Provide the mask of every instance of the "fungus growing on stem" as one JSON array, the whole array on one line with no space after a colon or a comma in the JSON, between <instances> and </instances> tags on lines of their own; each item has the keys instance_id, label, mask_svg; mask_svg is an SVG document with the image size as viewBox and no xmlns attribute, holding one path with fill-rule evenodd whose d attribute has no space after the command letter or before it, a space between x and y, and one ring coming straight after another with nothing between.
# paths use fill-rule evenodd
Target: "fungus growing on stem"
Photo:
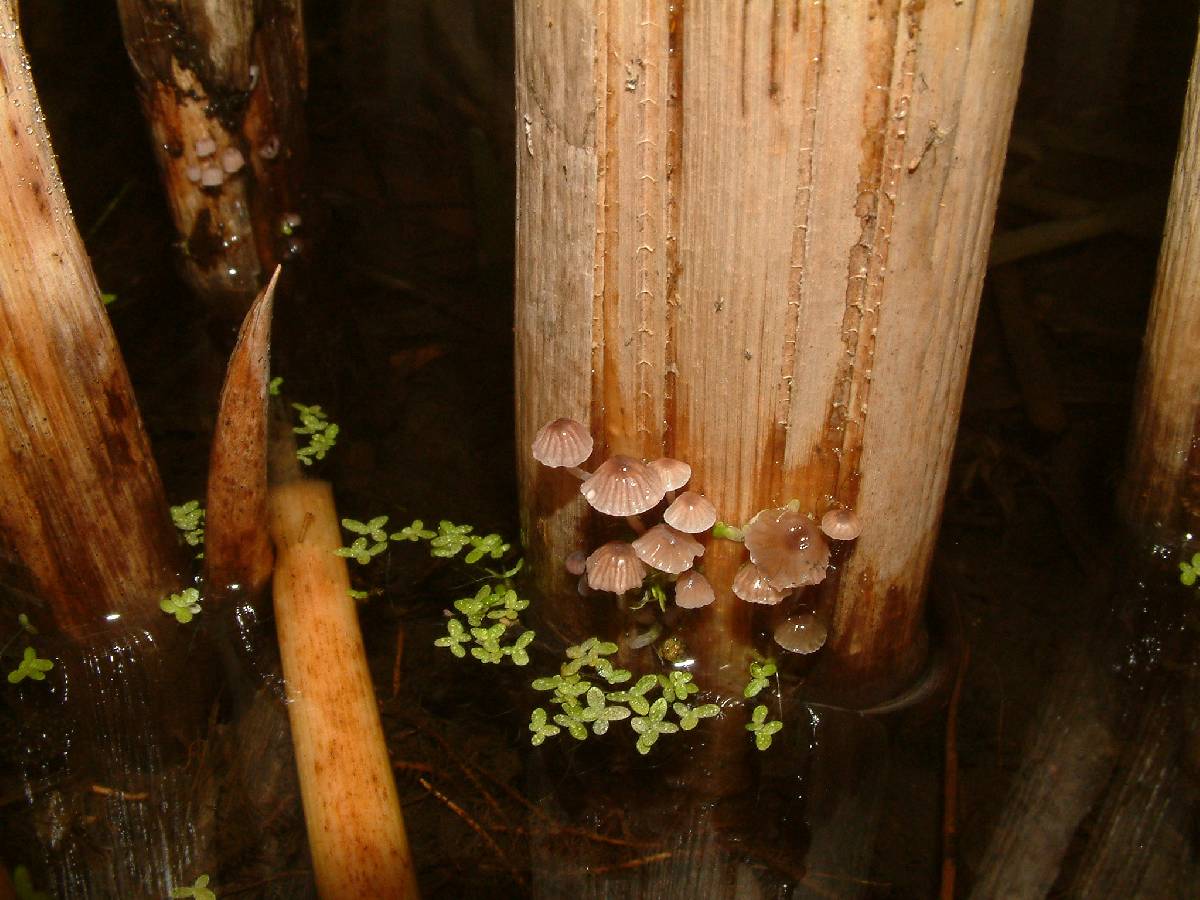
<instances>
[{"instance_id":1,"label":"fungus growing on stem","mask_svg":"<svg viewBox=\"0 0 1200 900\"><path fill-rule=\"evenodd\" d=\"M696 558L704 554L704 547L689 535L672 529L669 525L659 524L651 528L633 542L632 547L639 558L648 565L658 570L671 574L680 574L691 568Z\"/></svg>"},{"instance_id":2,"label":"fungus growing on stem","mask_svg":"<svg viewBox=\"0 0 1200 900\"><path fill-rule=\"evenodd\" d=\"M607 591L619 594L640 587L647 574L646 568L636 553L632 545L628 543L615 541L604 544L592 553L586 560L587 583L594 590Z\"/></svg>"},{"instance_id":3,"label":"fungus growing on stem","mask_svg":"<svg viewBox=\"0 0 1200 900\"><path fill-rule=\"evenodd\" d=\"M800 586L817 584L824 580L829 560L829 547L813 523L796 509L786 508L765 510L754 517L744 530L744 541L752 560L778 590Z\"/></svg>"},{"instance_id":4,"label":"fungus growing on stem","mask_svg":"<svg viewBox=\"0 0 1200 900\"><path fill-rule=\"evenodd\" d=\"M566 468L582 480L589 478L588 473L579 468L591 455L593 448L593 439L586 426L570 418L559 418L543 426L536 435L532 443L532 454L537 461L551 468Z\"/></svg>"},{"instance_id":5,"label":"fungus growing on stem","mask_svg":"<svg viewBox=\"0 0 1200 900\"><path fill-rule=\"evenodd\" d=\"M861 534L861 523L858 517L852 510L842 508L828 510L821 519L820 527L822 532L831 539L839 541L849 541L854 540Z\"/></svg>"},{"instance_id":6,"label":"fungus growing on stem","mask_svg":"<svg viewBox=\"0 0 1200 900\"><path fill-rule=\"evenodd\" d=\"M591 506L601 513L619 517L636 516L653 508L664 498L665 490L658 475L645 464L631 457L618 455L602 463L591 476L581 484L580 491Z\"/></svg>"},{"instance_id":7,"label":"fungus growing on stem","mask_svg":"<svg viewBox=\"0 0 1200 900\"><path fill-rule=\"evenodd\" d=\"M702 495L694 491L686 491L678 496L667 508L663 515L664 521L673 528L679 531L693 534L705 532L714 526L717 514L714 505Z\"/></svg>"},{"instance_id":8,"label":"fungus growing on stem","mask_svg":"<svg viewBox=\"0 0 1200 900\"><path fill-rule=\"evenodd\" d=\"M711 585L705 576L694 570L682 574L675 584L675 601L677 606L686 609L693 609L707 606L715 601L715 593Z\"/></svg>"},{"instance_id":9,"label":"fungus growing on stem","mask_svg":"<svg viewBox=\"0 0 1200 900\"><path fill-rule=\"evenodd\" d=\"M770 605L778 604L783 600L784 594L780 591L760 568L752 562L746 562L739 569L735 576L732 587L735 595L748 602Z\"/></svg>"},{"instance_id":10,"label":"fungus growing on stem","mask_svg":"<svg viewBox=\"0 0 1200 900\"><path fill-rule=\"evenodd\" d=\"M788 619L780 623L774 631L774 640L783 649L796 654L810 654L816 652L825 644L827 637L827 628L816 616L806 613Z\"/></svg>"}]
</instances>

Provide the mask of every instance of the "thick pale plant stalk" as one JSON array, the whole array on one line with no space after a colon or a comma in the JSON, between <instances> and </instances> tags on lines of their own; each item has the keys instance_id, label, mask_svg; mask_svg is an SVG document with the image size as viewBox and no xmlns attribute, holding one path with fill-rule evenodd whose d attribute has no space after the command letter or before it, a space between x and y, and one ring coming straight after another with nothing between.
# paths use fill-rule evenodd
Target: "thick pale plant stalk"
<instances>
[{"instance_id":1,"label":"thick pale plant stalk","mask_svg":"<svg viewBox=\"0 0 1200 900\"><path fill-rule=\"evenodd\" d=\"M865 524L831 597L831 635L813 679L836 685L845 702L869 702L894 692L917 672L924 656L923 600L948 472L1031 2L900 2L712 3L518 0L517 9L518 206L516 300L518 427L524 533L543 572L558 573L568 551L595 546L575 487L538 468L526 449L540 424L564 414L590 423L601 455L675 456L694 466L694 487L713 499L724 521L743 523L758 511L796 499L816 517L835 504L855 509ZM703 563L722 597L697 617L700 641L719 655L748 639L750 614L734 610L728 587L739 558L711 548ZM579 604L559 581L554 616L570 631Z\"/></svg>"},{"instance_id":2,"label":"thick pale plant stalk","mask_svg":"<svg viewBox=\"0 0 1200 900\"><path fill-rule=\"evenodd\" d=\"M1200 47L1191 71L1155 289L1153 294L1134 409L1135 418L1121 506L1126 523L1155 539L1176 543L1185 532L1196 534L1200 529L1200 301L1200 161Z\"/></svg>"},{"instance_id":3,"label":"thick pale plant stalk","mask_svg":"<svg viewBox=\"0 0 1200 900\"><path fill-rule=\"evenodd\" d=\"M122 617L160 617L157 601L178 585L178 541L169 519L163 491L127 374L89 261L67 202L9 1L0 0L0 217L0 527L10 548L30 577L32 590L47 603L59 627L78 638Z\"/></svg>"},{"instance_id":4,"label":"thick pale plant stalk","mask_svg":"<svg viewBox=\"0 0 1200 900\"><path fill-rule=\"evenodd\" d=\"M292 480L272 486L269 504L271 532L276 548L274 587L275 613L295 752L317 891L324 900L348 900L365 897L416 898L415 875L360 631L345 561L333 553L342 544L330 485L320 481Z\"/></svg>"},{"instance_id":5,"label":"thick pale plant stalk","mask_svg":"<svg viewBox=\"0 0 1200 900\"><path fill-rule=\"evenodd\" d=\"M300 208L299 179L305 155L303 103L307 85L307 62L300 0L117 0L128 52L138 78L139 91L182 250L182 269L195 291L238 322L268 273L300 246L293 230Z\"/></svg>"},{"instance_id":6,"label":"thick pale plant stalk","mask_svg":"<svg viewBox=\"0 0 1200 900\"><path fill-rule=\"evenodd\" d=\"M268 457L268 415L271 325L274 297L280 273L278 267L246 316L229 363L222 392L210 458L207 489L205 549L206 577L209 604L220 603L235 594L253 598L267 585L271 572L273 553L267 527Z\"/></svg>"}]
</instances>

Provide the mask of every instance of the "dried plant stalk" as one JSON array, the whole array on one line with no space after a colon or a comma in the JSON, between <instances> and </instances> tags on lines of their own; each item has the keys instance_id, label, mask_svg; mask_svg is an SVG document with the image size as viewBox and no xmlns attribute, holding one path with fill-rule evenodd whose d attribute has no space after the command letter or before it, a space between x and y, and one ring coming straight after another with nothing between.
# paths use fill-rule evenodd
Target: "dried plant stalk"
<instances>
[{"instance_id":1,"label":"dried plant stalk","mask_svg":"<svg viewBox=\"0 0 1200 900\"><path fill-rule=\"evenodd\" d=\"M415 898L417 894L414 870L359 627L345 562L332 552L342 544L330 485L317 481L294 480L272 487L269 499L271 530L277 554L273 588L279 642L302 797L317 888L323 900L369 897Z\"/></svg>"},{"instance_id":2,"label":"dried plant stalk","mask_svg":"<svg viewBox=\"0 0 1200 900\"><path fill-rule=\"evenodd\" d=\"M838 687L844 702L872 702L898 690L922 664L924 593L948 472L1031 2L855 3L645 3L519 0L516 13L518 193L516 355L519 447L524 451L543 422L565 415L590 423L599 453L676 457L693 464L694 486L715 502L723 520L737 522L794 498L818 516L834 502L855 509L865 525L837 584L829 640L814 678ZM591 542L571 486L520 454L524 532L543 571L558 572L567 553ZM747 633L727 588L739 561L722 553L703 562L721 597L696 618L718 654ZM562 584L557 615L569 631L579 605Z\"/></svg>"},{"instance_id":3,"label":"dried plant stalk","mask_svg":"<svg viewBox=\"0 0 1200 900\"><path fill-rule=\"evenodd\" d=\"M175 225L183 244L183 269L194 290L239 322L263 279L298 246L283 218L299 212L299 179L305 156L303 109L307 72L301 5L297 0L192 0L117 0L127 49L139 81L139 90Z\"/></svg>"},{"instance_id":4,"label":"dried plant stalk","mask_svg":"<svg viewBox=\"0 0 1200 900\"><path fill-rule=\"evenodd\" d=\"M68 205L9 0L0 0L0 185L0 431L0 524L7 543L31 578L33 590L48 604L59 626L77 638L100 627L104 616L157 615L157 600L177 586L178 542L168 516L164 494L126 371L91 266Z\"/></svg>"},{"instance_id":5,"label":"dried plant stalk","mask_svg":"<svg viewBox=\"0 0 1200 900\"><path fill-rule=\"evenodd\" d=\"M268 401L269 397L271 324L274 296L281 269L277 268L269 283L260 293L246 317L231 356L221 397L209 466L206 509L205 559L210 603L219 602L236 590L255 597L270 578L273 555L267 528Z\"/></svg>"}]
</instances>

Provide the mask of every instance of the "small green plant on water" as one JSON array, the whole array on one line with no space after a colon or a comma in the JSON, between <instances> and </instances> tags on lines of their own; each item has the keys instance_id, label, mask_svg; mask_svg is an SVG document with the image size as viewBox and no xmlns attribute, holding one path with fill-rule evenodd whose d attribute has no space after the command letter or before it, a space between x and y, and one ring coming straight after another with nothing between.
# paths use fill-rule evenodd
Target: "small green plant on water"
<instances>
[{"instance_id":1,"label":"small green plant on water","mask_svg":"<svg viewBox=\"0 0 1200 900\"><path fill-rule=\"evenodd\" d=\"M194 616L201 612L200 594L197 588L188 588L178 593L174 593L161 600L159 604L160 608L163 612L174 616L180 624L187 624L191 622Z\"/></svg>"},{"instance_id":2,"label":"small green plant on water","mask_svg":"<svg viewBox=\"0 0 1200 900\"><path fill-rule=\"evenodd\" d=\"M755 707L752 713L751 720L744 728L753 733L756 747L761 751L765 751L771 746L773 735L779 732L783 727L782 722L777 720L767 720L768 710L766 706L760 704Z\"/></svg>"},{"instance_id":3,"label":"small green plant on water","mask_svg":"<svg viewBox=\"0 0 1200 900\"><path fill-rule=\"evenodd\" d=\"M465 622L447 610L446 634L435 640L435 646L447 649L458 658L470 656L483 663L498 664L507 659L521 667L529 663L528 648L536 634L521 625L520 615L530 604L518 595L512 580L522 567L524 560L518 560L510 568L498 570L482 565L488 581L472 595L455 600L452 606ZM512 547L497 534L476 535L473 527L441 520L435 530L428 529L422 520L417 520L395 532L387 532L388 516L377 516L366 521L344 518L341 526L355 537L349 545L333 550L336 555L367 565L393 542L427 542L431 556L452 559L460 554L466 563L478 566L486 561L500 560ZM349 594L356 599L366 599L370 592L352 589Z\"/></svg>"},{"instance_id":4,"label":"small green plant on water","mask_svg":"<svg viewBox=\"0 0 1200 900\"><path fill-rule=\"evenodd\" d=\"M293 402L292 407L296 410L301 424L293 428L293 432L299 435L308 437L308 443L296 451L297 458L303 465L312 465L313 460L323 460L327 452L334 446L340 429L337 424L329 421L327 415L318 404L310 406Z\"/></svg>"},{"instance_id":5,"label":"small green plant on water","mask_svg":"<svg viewBox=\"0 0 1200 900\"><path fill-rule=\"evenodd\" d=\"M51 900L51 896L46 892L35 889L30 871L25 865L18 865L12 871L12 881L15 894L18 900Z\"/></svg>"},{"instance_id":6,"label":"small green plant on water","mask_svg":"<svg viewBox=\"0 0 1200 900\"><path fill-rule=\"evenodd\" d=\"M22 657L15 668L10 671L7 676L9 683L16 684L28 679L35 681L45 681L45 673L54 667L53 661L39 657L35 648L27 644L23 652ZM19 629L0 649L0 654L7 652L8 648L22 635L34 636L38 635L38 630L29 620L26 614L22 613L17 616Z\"/></svg>"},{"instance_id":7,"label":"small green plant on water","mask_svg":"<svg viewBox=\"0 0 1200 900\"><path fill-rule=\"evenodd\" d=\"M761 751L765 751L771 746L773 735L782 729L782 721L767 721L767 706L759 704L755 707L752 713L751 722L745 726L747 730L753 733L756 747ZM774 659L769 658L749 662L749 678L742 695L748 700L758 696L769 684L769 679L777 674L777 666Z\"/></svg>"},{"instance_id":8,"label":"small green plant on water","mask_svg":"<svg viewBox=\"0 0 1200 900\"><path fill-rule=\"evenodd\" d=\"M202 547L205 539L205 509L200 506L199 500L191 500L177 506L170 506L170 515L175 528L180 531L185 543L190 547ZM195 558L199 559L203 558L203 552L199 552Z\"/></svg>"},{"instance_id":9,"label":"small green plant on water","mask_svg":"<svg viewBox=\"0 0 1200 900\"><path fill-rule=\"evenodd\" d=\"M1192 556L1190 562L1186 561L1179 563L1180 574L1179 578L1182 585L1189 587L1194 586L1200 578L1200 553L1197 553Z\"/></svg>"},{"instance_id":10,"label":"small green plant on water","mask_svg":"<svg viewBox=\"0 0 1200 900\"><path fill-rule=\"evenodd\" d=\"M181 900L189 898L193 900L217 900L217 894L208 887L210 876L206 874L198 876L191 886L172 889L171 898Z\"/></svg>"},{"instance_id":11,"label":"small green plant on water","mask_svg":"<svg viewBox=\"0 0 1200 900\"><path fill-rule=\"evenodd\" d=\"M529 726L532 745L537 746L564 730L578 741L586 740L590 734L605 735L612 723L628 720L636 737L635 748L643 755L648 754L661 735L694 729L701 719L717 716L721 708L714 703L694 707L685 701L699 690L690 673L678 670L665 674L645 674L632 684L633 674L628 670L616 667L608 657L618 652L616 644L592 636L580 644L568 648L558 674L534 679L532 688L550 693L549 703L560 710L551 716L543 706L532 710Z\"/></svg>"}]
</instances>

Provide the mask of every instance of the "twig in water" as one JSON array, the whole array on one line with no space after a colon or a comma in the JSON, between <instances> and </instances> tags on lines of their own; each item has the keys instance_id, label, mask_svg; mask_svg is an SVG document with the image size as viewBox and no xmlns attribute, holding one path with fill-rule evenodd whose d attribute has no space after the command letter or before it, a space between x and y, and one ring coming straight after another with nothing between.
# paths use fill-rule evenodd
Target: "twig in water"
<instances>
[{"instance_id":1,"label":"twig in water","mask_svg":"<svg viewBox=\"0 0 1200 900\"><path fill-rule=\"evenodd\" d=\"M522 875L509 861L505 853L486 830L460 806L439 791L425 778L419 777L418 782L433 796L464 821L489 847L508 871L513 879L524 888L526 882Z\"/></svg>"}]
</instances>

